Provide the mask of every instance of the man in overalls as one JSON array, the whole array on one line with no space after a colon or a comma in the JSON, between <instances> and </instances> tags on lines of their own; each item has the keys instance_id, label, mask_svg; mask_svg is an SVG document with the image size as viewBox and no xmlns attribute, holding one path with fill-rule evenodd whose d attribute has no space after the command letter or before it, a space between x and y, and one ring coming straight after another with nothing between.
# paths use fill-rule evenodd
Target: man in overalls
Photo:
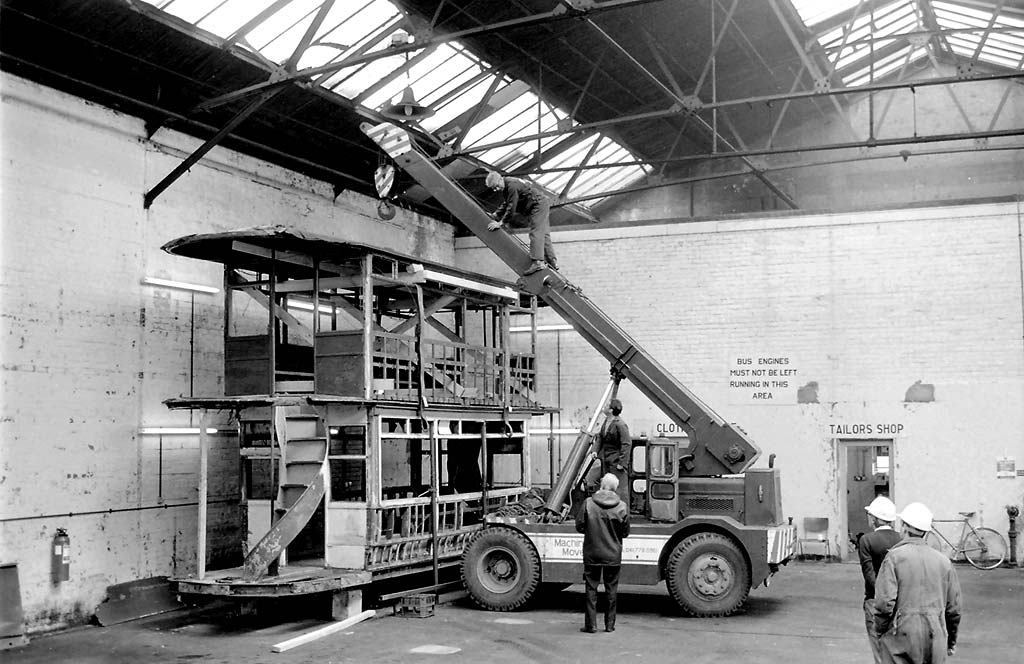
<instances>
[{"instance_id":1,"label":"man in overalls","mask_svg":"<svg viewBox=\"0 0 1024 664\"><path fill-rule=\"evenodd\" d=\"M530 274L544 267L545 263L553 269L557 269L557 263L550 236L549 224L550 202L543 192L527 181L512 177L504 177L493 171L489 171L484 182L489 188L503 193L503 200L492 216L496 219L488 224L488 230L493 231L512 221L516 214L529 219L530 251L531 265L523 274Z\"/></svg>"}]
</instances>

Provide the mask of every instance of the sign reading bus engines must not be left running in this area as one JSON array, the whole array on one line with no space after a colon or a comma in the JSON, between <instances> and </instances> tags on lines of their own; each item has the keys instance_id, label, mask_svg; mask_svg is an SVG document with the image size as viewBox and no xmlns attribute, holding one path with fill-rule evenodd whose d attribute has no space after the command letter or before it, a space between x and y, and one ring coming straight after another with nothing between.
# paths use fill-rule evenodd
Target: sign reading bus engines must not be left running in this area
<instances>
[{"instance_id":1,"label":"sign reading bus engines must not be left running in this area","mask_svg":"<svg viewBox=\"0 0 1024 664\"><path fill-rule=\"evenodd\" d=\"M734 403L790 404L796 403L799 374L794 358L788 354L749 354L729 357L728 382L730 401Z\"/></svg>"}]
</instances>

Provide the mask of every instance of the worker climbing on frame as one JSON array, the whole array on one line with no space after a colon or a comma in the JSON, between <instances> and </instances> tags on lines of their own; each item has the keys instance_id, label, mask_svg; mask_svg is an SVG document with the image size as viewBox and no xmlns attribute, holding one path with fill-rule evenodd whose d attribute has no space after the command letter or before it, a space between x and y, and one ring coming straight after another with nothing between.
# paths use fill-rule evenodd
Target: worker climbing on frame
<instances>
[{"instance_id":1,"label":"worker climbing on frame","mask_svg":"<svg viewBox=\"0 0 1024 664\"><path fill-rule=\"evenodd\" d=\"M503 176L496 172L488 171L485 181L486 186L503 194L503 201L492 215L494 219L488 226L489 231L497 230L513 220L517 214L528 219L531 265L523 274L531 274L543 268L545 263L553 269L557 269L557 263L550 235L550 202L544 193L534 185L522 179Z\"/></svg>"}]
</instances>

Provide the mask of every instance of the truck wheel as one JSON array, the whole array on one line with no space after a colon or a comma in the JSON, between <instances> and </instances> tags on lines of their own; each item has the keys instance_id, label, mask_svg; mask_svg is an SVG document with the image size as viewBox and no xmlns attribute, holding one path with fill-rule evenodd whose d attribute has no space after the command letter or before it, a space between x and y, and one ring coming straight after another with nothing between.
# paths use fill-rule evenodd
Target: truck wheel
<instances>
[{"instance_id":1,"label":"truck wheel","mask_svg":"<svg viewBox=\"0 0 1024 664\"><path fill-rule=\"evenodd\" d=\"M672 596L687 613L697 617L717 617L730 615L740 608L748 595L750 586L750 571L743 554L735 543L724 536L713 533L698 533L682 540L671 553L666 568L667 586Z\"/></svg>"},{"instance_id":2,"label":"truck wheel","mask_svg":"<svg viewBox=\"0 0 1024 664\"><path fill-rule=\"evenodd\" d=\"M539 556L532 544L522 533L511 529L498 527L484 528L467 545L463 556L462 575L464 584L469 594L476 603L485 609L497 611L511 611L524 605L533 595L539 584L541 567Z\"/></svg>"}]
</instances>

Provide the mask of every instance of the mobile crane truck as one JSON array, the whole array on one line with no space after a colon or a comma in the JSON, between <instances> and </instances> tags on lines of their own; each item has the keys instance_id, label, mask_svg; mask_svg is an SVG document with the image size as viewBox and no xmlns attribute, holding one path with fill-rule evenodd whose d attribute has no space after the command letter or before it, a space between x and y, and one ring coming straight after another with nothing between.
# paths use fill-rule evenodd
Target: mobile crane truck
<instances>
[{"instance_id":1,"label":"mobile crane truck","mask_svg":"<svg viewBox=\"0 0 1024 664\"><path fill-rule=\"evenodd\" d=\"M624 540L620 583L654 585L665 579L670 594L688 614L704 617L730 615L742 607L750 590L764 584L795 555L796 528L783 522L779 470L770 454L768 468L751 468L762 452L742 431L726 422L666 370L563 276L549 266L526 275L531 260L523 242L503 231L487 231L490 215L413 142L407 130L390 123L361 125L362 130L411 177L466 226L520 276L519 287L545 301L611 363L611 379L588 425L580 432L545 502L486 515L484 526L466 545L461 572L466 589L475 602L488 610L509 611L524 606L544 584L565 587L582 579L582 536L575 531L568 501L574 489L579 487L594 460L598 418L622 379L628 379L687 435L683 438L634 439L629 469L631 534Z\"/></svg>"}]
</instances>

